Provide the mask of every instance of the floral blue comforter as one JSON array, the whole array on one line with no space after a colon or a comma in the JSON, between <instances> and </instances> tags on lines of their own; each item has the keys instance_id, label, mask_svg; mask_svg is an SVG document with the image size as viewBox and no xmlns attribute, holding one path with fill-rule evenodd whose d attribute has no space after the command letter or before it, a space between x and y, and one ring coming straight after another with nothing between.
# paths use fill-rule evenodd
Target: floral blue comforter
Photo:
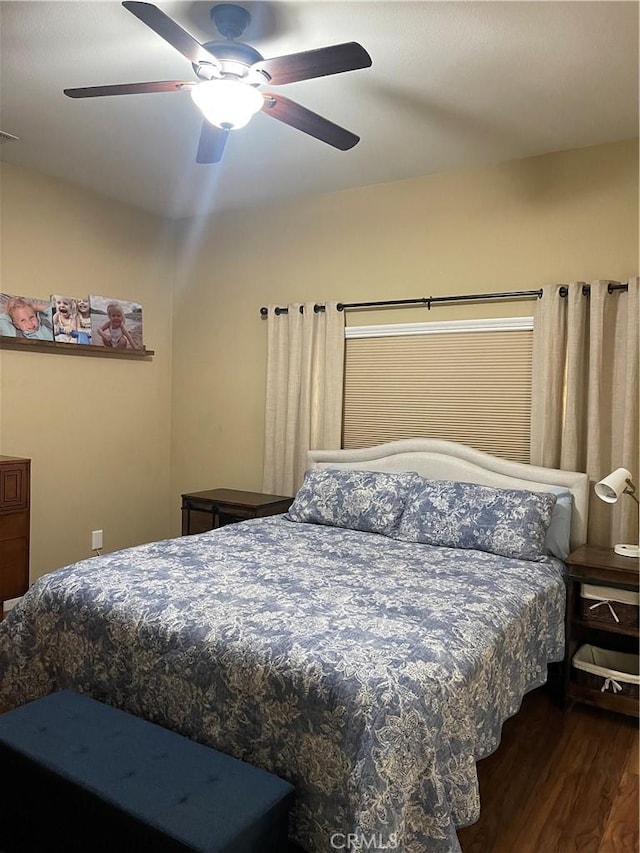
<instances>
[{"instance_id":1,"label":"floral blue comforter","mask_svg":"<svg viewBox=\"0 0 640 853\"><path fill-rule=\"evenodd\" d=\"M547 662L563 658L564 566L550 557L537 562L395 540L382 535L272 518L228 526L210 533L149 544L78 563L40 579L0 626L0 706L13 707L60 688L76 689L288 778L297 788L290 835L307 851L394 849L408 853L460 851L454 827L473 823L480 812L475 762L497 748L503 721L517 711L525 692L545 682Z\"/></svg>"}]
</instances>

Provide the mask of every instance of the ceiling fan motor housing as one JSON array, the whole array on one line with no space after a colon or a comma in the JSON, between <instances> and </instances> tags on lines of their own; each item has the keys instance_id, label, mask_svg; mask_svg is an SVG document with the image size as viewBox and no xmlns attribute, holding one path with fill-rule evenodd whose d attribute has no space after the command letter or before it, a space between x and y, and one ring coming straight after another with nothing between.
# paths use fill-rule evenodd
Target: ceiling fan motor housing
<instances>
[{"instance_id":1,"label":"ceiling fan motor housing","mask_svg":"<svg viewBox=\"0 0 640 853\"><path fill-rule=\"evenodd\" d=\"M254 63L264 60L262 55L252 47L240 42L224 41L222 42L207 42L202 46L215 57L222 71L222 75L231 74L237 77L245 77ZM210 69L201 64L193 63L193 67L197 76L204 79L208 79L213 75L209 74ZM268 80L266 73L263 79ZM256 83L261 82L256 79Z\"/></svg>"},{"instance_id":2,"label":"ceiling fan motor housing","mask_svg":"<svg viewBox=\"0 0 640 853\"><path fill-rule=\"evenodd\" d=\"M210 11L210 16L219 32L227 39L234 39L239 37L245 30L251 19L250 13L242 7L235 4L226 3L214 6Z\"/></svg>"}]
</instances>

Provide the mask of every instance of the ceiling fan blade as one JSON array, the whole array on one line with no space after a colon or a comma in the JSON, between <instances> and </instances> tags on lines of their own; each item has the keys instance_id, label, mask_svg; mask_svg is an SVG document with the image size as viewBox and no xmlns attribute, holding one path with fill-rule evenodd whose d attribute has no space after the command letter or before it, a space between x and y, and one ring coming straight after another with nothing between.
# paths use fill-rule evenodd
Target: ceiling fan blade
<instances>
[{"instance_id":1,"label":"ceiling fan blade","mask_svg":"<svg viewBox=\"0 0 640 853\"><path fill-rule=\"evenodd\" d=\"M220 162L230 131L222 129L204 120L203 124L197 153L196 162L200 164L210 164Z\"/></svg>"},{"instance_id":2,"label":"ceiling fan blade","mask_svg":"<svg viewBox=\"0 0 640 853\"><path fill-rule=\"evenodd\" d=\"M192 36L158 8L152 4L144 2L132 2L125 0L122 5L193 63L207 63L218 66L218 61Z\"/></svg>"},{"instance_id":3,"label":"ceiling fan blade","mask_svg":"<svg viewBox=\"0 0 640 853\"><path fill-rule=\"evenodd\" d=\"M65 89L64 94L71 98L83 98L146 93L171 92L180 91L197 85L192 81L155 81L149 82L111 85Z\"/></svg>"},{"instance_id":4,"label":"ceiling fan blade","mask_svg":"<svg viewBox=\"0 0 640 853\"><path fill-rule=\"evenodd\" d=\"M268 75L271 85L279 85L324 76L336 74L371 66L373 61L365 49L356 41L327 47L258 61L252 66L252 70L264 72Z\"/></svg>"},{"instance_id":5,"label":"ceiling fan blade","mask_svg":"<svg viewBox=\"0 0 640 853\"><path fill-rule=\"evenodd\" d=\"M263 92L264 96L263 112L272 117L341 150L348 150L357 144L360 138L356 135L295 102L287 98Z\"/></svg>"}]
</instances>

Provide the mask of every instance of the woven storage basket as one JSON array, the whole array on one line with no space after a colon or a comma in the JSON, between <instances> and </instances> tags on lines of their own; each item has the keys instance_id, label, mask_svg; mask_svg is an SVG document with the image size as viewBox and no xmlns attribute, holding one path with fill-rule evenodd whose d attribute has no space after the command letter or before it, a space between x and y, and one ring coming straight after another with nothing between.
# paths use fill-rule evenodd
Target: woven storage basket
<instances>
[{"instance_id":1,"label":"woven storage basket","mask_svg":"<svg viewBox=\"0 0 640 853\"><path fill-rule=\"evenodd\" d=\"M595 585L581 584L580 610L583 621L596 627L617 627L638 630L640 623L640 594L633 591Z\"/></svg>"},{"instance_id":2,"label":"woven storage basket","mask_svg":"<svg viewBox=\"0 0 640 853\"><path fill-rule=\"evenodd\" d=\"M638 698L640 691L640 656L636 654L631 654L612 651L585 644L578 649L572 660L577 683L589 688L601 691Z\"/></svg>"}]
</instances>

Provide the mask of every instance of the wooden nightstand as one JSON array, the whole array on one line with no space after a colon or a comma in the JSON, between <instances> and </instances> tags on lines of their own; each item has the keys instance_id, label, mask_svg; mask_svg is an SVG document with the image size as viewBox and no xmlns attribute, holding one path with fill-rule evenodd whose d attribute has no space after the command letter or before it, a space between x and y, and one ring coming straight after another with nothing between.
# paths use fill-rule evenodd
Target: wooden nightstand
<instances>
[{"instance_id":1,"label":"wooden nightstand","mask_svg":"<svg viewBox=\"0 0 640 853\"><path fill-rule=\"evenodd\" d=\"M563 677L563 695L565 706L576 701L634 716L638 716L639 702L635 697L597 689L577 682L577 674L572 664L572 658L579 647L586 644L613 651L634 654L638 654L638 639L640 635L637 618L605 621L600 614L593 618L588 615L590 609L583 604L581 592L582 585L586 584L595 589L601 586L638 593L640 574L638 560L618 555L611 548L583 545L567 557L566 650ZM609 597L603 593L603 600Z\"/></svg>"},{"instance_id":2,"label":"wooden nightstand","mask_svg":"<svg viewBox=\"0 0 640 853\"><path fill-rule=\"evenodd\" d=\"M285 513L293 501L293 497L289 497L226 489L215 489L182 495L182 535L186 535L204 532L229 524L250 519Z\"/></svg>"}]
</instances>

